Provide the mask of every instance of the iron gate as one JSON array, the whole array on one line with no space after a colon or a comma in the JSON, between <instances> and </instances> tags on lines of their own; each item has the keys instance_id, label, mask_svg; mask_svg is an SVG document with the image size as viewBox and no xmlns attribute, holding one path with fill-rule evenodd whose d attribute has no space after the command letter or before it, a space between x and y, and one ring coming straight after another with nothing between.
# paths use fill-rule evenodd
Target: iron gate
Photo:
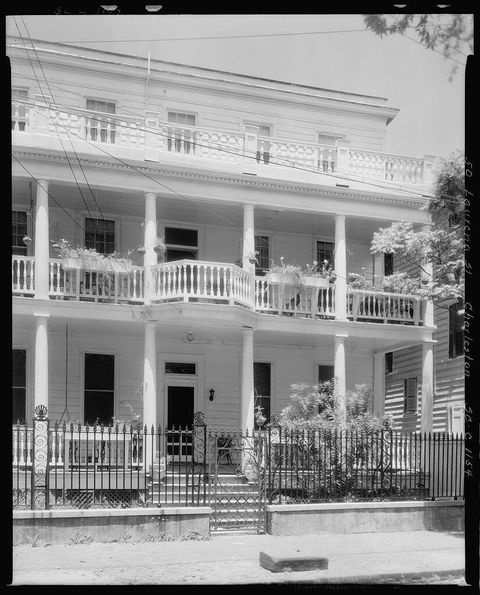
<instances>
[{"instance_id":1,"label":"iron gate","mask_svg":"<svg viewBox=\"0 0 480 595\"><path fill-rule=\"evenodd\" d=\"M265 466L266 441L264 433L256 432L251 435L243 435L238 432L211 432L209 436L210 453L209 472L210 487L209 502L213 512L211 519L211 530L246 529L256 530L257 533L265 533L265 509L266 499Z\"/></svg>"}]
</instances>

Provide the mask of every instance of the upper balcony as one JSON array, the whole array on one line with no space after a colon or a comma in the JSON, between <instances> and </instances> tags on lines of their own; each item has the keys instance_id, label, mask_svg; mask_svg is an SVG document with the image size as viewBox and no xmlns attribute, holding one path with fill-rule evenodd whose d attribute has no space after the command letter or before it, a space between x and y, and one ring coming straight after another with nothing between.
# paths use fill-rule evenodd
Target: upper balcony
<instances>
[{"instance_id":1,"label":"upper balcony","mask_svg":"<svg viewBox=\"0 0 480 595\"><path fill-rule=\"evenodd\" d=\"M187 302L242 306L260 314L276 316L317 319L335 319L337 313L336 302L336 284L325 279L307 280L299 286L269 281L263 276L254 277L235 264L189 260L181 260L152 266L153 280L152 304ZM145 304L144 292L145 270L139 266L123 266L107 271L69 268L59 259L49 259L49 298L110 304ZM347 288L346 319L359 322L376 322L420 326L424 324L425 304L418 296ZM12 256L12 294L18 296L31 297L35 296L35 257Z\"/></svg>"},{"instance_id":2,"label":"upper balcony","mask_svg":"<svg viewBox=\"0 0 480 595\"><path fill-rule=\"evenodd\" d=\"M346 176L350 179L358 181L381 181L383 186L394 188L400 184L414 187L430 188L433 158L417 158L383 153L352 147L345 141L338 141L332 145L294 141L284 138L260 135L258 128L249 125L245 133L229 130L180 125L162 121L147 111L147 117L135 117L119 114L96 113L86 110L46 103L37 99L33 102L17 98L12 103L12 128L14 145L54 149L63 151L65 139L69 141L66 149L94 155L109 154L118 158L127 158L145 161L163 161L190 166L213 166L217 163L243 165L247 163L264 167L264 173L275 177L275 166L281 166L338 177Z\"/></svg>"}]
</instances>

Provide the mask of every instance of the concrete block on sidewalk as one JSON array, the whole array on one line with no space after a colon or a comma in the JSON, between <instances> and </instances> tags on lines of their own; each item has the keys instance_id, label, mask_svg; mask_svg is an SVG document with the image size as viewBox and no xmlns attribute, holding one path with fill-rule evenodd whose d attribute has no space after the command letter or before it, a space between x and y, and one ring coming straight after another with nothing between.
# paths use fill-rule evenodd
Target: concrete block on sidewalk
<instances>
[{"instance_id":1,"label":"concrete block on sidewalk","mask_svg":"<svg viewBox=\"0 0 480 595\"><path fill-rule=\"evenodd\" d=\"M274 555L261 551L259 555L259 562L262 567L272 572L285 572L304 571L322 569L328 569L328 558L316 555L314 556L298 549L297 551L281 555Z\"/></svg>"}]
</instances>

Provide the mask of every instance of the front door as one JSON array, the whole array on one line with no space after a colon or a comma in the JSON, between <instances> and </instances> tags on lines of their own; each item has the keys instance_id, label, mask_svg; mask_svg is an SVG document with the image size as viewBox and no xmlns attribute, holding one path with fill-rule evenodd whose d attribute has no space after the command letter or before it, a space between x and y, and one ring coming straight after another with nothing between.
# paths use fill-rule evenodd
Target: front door
<instances>
[{"instance_id":1,"label":"front door","mask_svg":"<svg viewBox=\"0 0 480 595\"><path fill-rule=\"evenodd\" d=\"M191 435L184 432L185 428L192 430L194 410L194 394L195 388L192 386L167 386L167 447L169 455L184 457L191 454ZM181 427L182 432L178 431Z\"/></svg>"}]
</instances>

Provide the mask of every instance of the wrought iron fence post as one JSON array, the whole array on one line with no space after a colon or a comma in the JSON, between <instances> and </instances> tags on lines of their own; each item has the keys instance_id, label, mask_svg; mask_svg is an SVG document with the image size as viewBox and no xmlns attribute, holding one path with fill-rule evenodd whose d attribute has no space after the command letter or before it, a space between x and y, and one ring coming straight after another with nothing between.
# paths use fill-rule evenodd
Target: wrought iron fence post
<instances>
[{"instance_id":1,"label":"wrought iron fence post","mask_svg":"<svg viewBox=\"0 0 480 595\"><path fill-rule=\"evenodd\" d=\"M34 409L35 416L33 420L32 453L31 492L31 509L42 508L49 509L49 421L47 416L48 412L47 407L43 405L39 405Z\"/></svg>"}]
</instances>

